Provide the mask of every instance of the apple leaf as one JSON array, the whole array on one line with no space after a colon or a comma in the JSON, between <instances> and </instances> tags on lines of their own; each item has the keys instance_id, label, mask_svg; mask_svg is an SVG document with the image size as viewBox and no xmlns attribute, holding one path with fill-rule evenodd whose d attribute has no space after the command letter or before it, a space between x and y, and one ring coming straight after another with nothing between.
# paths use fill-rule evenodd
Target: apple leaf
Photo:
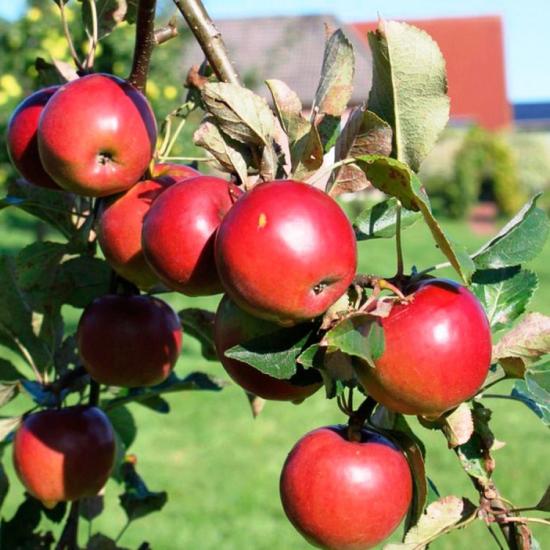
<instances>
[{"instance_id":1,"label":"apple leaf","mask_svg":"<svg viewBox=\"0 0 550 550\"><path fill-rule=\"evenodd\" d=\"M134 402L138 403L168 393L173 393L183 391L220 391L228 384L224 380L220 380L202 372L193 372L183 378L178 377L173 371L164 382L155 386L147 387L138 387L127 389L122 389L116 397L102 401L101 406L106 412L118 407Z\"/></svg>"},{"instance_id":2,"label":"apple leaf","mask_svg":"<svg viewBox=\"0 0 550 550\"><path fill-rule=\"evenodd\" d=\"M9 488L9 479L6 474L4 466L0 462L0 508L1 508L7 495Z\"/></svg>"},{"instance_id":3,"label":"apple leaf","mask_svg":"<svg viewBox=\"0 0 550 550\"><path fill-rule=\"evenodd\" d=\"M298 371L297 359L308 346L311 340L312 334L318 328L309 323L305 323L286 328L281 328L258 336L231 348L225 351L225 356L241 361L277 379L290 379Z\"/></svg>"},{"instance_id":4,"label":"apple leaf","mask_svg":"<svg viewBox=\"0 0 550 550\"><path fill-rule=\"evenodd\" d=\"M540 511L550 512L550 486L548 486L544 494L541 498L536 506L536 509Z\"/></svg>"},{"instance_id":5,"label":"apple leaf","mask_svg":"<svg viewBox=\"0 0 550 550\"><path fill-rule=\"evenodd\" d=\"M533 381L529 384L523 380L518 380L514 385L511 394L512 397L522 402L533 412L539 417L546 426L550 426L550 393L541 388Z\"/></svg>"},{"instance_id":6,"label":"apple leaf","mask_svg":"<svg viewBox=\"0 0 550 550\"><path fill-rule=\"evenodd\" d=\"M204 358L208 360L217 360L217 355L214 342L214 326L215 314L209 311L197 308L189 308L178 311L178 313L184 333L198 340L201 346L201 353Z\"/></svg>"},{"instance_id":7,"label":"apple leaf","mask_svg":"<svg viewBox=\"0 0 550 550\"><path fill-rule=\"evenodd\" d=\"M265 81L274 101L277 116L283 130L288 137L291 160L291 172L295 177L304 179L320 167L323 161L323 148L320 136L316 127L302 116L302 105L298 95L280 80L273 79Z\"/></svg>"},{"instance_id":8,"label":"apple leaf","mask_svg":"<svg viewBox=\"0 0 550 550\"><path fill-rule=\"evenodd\" d=\"M98 517L103 513L104 507L104 496L99 494L94 496L81 498L79 508L79 516L88 521L92 521Z\"/></svg>"},{"instance_id":9,"label":"apple leaf","mask_svg":"<svg viewBox=\"0 0 550 550\"><path fill-rule=\"evenodd\" d=\"M13 364L9 361L3 358L0 358L0 381L3 383L10 382L14 382L20 379L25 378Z\"/></svg>"},{"instance_id":10,"label":"apple leaf","mask_svg":"<svg viewBox=\"0 0 550 550\"><path fill-rule=\"evenodd\" d=\"M407 533L402 544L389 544L384 546L384 550L420 550L426 548L427 545L436 538L456 528L473 517L477 512L477 508L467 499L454 496L446 496L436 501L429 505L416 526L412 527Z\"/></svg>"},{"instance_id":11,"label":"apple leaf","mask_svg":"<svg viewBox=\"0 0 550 550\"><path fill-rule=\"evenodd\" d=\"M193 140L196 145L205 149L215 159L222 169L228 172L237 174L241 182L245 182L247 178L247 165L252 164L250 152L247 146L237 141L222 133L218 127L213 123L211 117L206 117L193 135Z\"/></svg>"},{"instance_id":12,"label":"apple leaf","mask_svg":"<svg viewBox=\"0 0 550 550\"><path fill-rule=\"evenodd\" d=\"M381 21L376 31L369 33L368 38L373 57L373 82L368 101L369 109L391 125L393 132L393 149L392 156L409 165L413 171L417 171L422 161L430 151L447 122L449 115L445 61L436 43L426 32L408 24L394 21Z\"/></svg>"},{"instance_id":13,"label":"apple leaf","mask_svg":"<svg viewBox=\"0 0 550 550\"><path fill-rule=\"evenodd\" d=\"M35 68L38 72L38 76L41 86L45 87L55 85L61 85L76 79L80 77L72 64L62 61L54 60L50 63L41 57L37 57L35 61Z\"/></svg>"},{"instance_id":14,"label":"apple leaf","mask_svg":"<svg viewBox=\"0 0 550 550\"><path fill-rule=\"evenodd\" d=\"M121 467L122 476L124 484L125 490L123 494L119 495L120 504L126 513L128 521L132 521L148 515L153 512L162 510L167 501L167 494L165 491L155 492L150 491L142 478L137 472L135 465L136 459L133 457L125 460Z\"/></svg>"},{"instance_id":15,"label":"apple leaf","mask_svg":"<svg viewBox=\"0 0 550 550\"><path fill-rule=\"evenodd\" d=\"M444 416L442 430L446 437L448 442L449 448L454 448L468 442L474 432L474 422L471 410L466 403L463 403L454 410Z\"/></svg>"},{"instance_id":16,"label":"apple leaf","mask_svg":"<svg viewBox=\"0 0 550 550\"><path fill-rule=\"evenodd\" d=\"M8 435L12 432L17 429L22 420L23 416L18 416L16 417L0 417L0 441L4 441Z\"/></svg>"},{"instance_id":17,"label":"apple leaf","mask_svg":"<svg viewBox=\"0 0 550 550\"><path fill-rule=\"evenodd\" d=\"M5 256L0 256L0 297L0 340L16 352L30 365L41 370L52 364L52 355L45 342L36 335L33 329L33 311L27 297L18 286L14 262L12 258Z\"/></svg>"},{"instance_id":18,"label":"apple leaf","mask_svg":"<svg viewBox=\"0 0 550 550\"><path fill-rule=\"evenodd\" d=\"M97 23L98 39L101 39L111 33L117 25L125 19L128 7L126 0L94 0L97 17ZM82 5L82 19L83 25L89 36L93 36L93 19L90 2L86 1Z\"/></svg>"},{"instance_id":19,"label":"apple leaf","mask_svg":"<svg viewBox=\"0 0 550 550\"><path fill-rule=\"evenodd\" d=\"M550 221L544 211L535 205L542 194L538 193L500 230L498 234L472 256L477 268L482 269L513 266L534 259L542 251L550 230Z\"/></svg>"},{"instance_id":20,"label":"apple leaf","mask_svg":"<svg viewBox=\"0 0 550 550\"><path fill-rule=\"evenodd\" d=\"M140 400L135 403L139 405L154 411L161 414L167 414L171 411L169 402L162 397L158 395L154 395L145 399Z\"/></svg>"},{"instance_id":21,"label":"apple leaf","mask_svg":"<svg viewBox=\"0 0 550 550\"><path fill-rule=\"evenodd\" d=\"M108 410L107 414L114 430L115 430L127 450L129 448L135 440L137 433L137 428L135 420L132 414L128 408L124 406L122 406L115 409Z\"/></svg>"},{"instance_id":22,"label":"apple leaf","mask_svg":"<svg viewBox=\"0 0 550 550\"><path fill-rule=\"evenodd\" d=\"M398 201L395 197L391 197L368 208L359 214L355 220L354 226L356 237L358 241L380 238L391 238L395 236L397 227L397 219ZM401 231L413 225L422 217L420 212L415 212L410 210L402 209L401 214Z\"/></svg>"},{"instance_id":23,"label":"apple leaf","mask_svg":"<svg viewBox=\"0 0 550 550\"><path fill-rule=\"evenodd\" d=\"M498 331L510 326L512 322L524 313L538 285L538 278L532 271L524 270L519 266L505 268L476 270L473 275L471 289L480 301L486 312L493 331Z\"/></svg>"},{"instance_id":24,"label":"apple leaf","mask_svg":"<svg viewBox=\"0 0 550 550\"><path fill-rule=\"evenodd\" d=\"M373 186L387 194L399 200L406 209L414 211L420 211L433 236L435 242L465 283L468 284L475 267L473 262L465 249L461 246L451 242L432 213L428 197L418 177L404 164L394 159L378 155L364 155L356 159L356 164L365 172L366 176Z\"/></svg>"},{"instance_id":25,"label":"apple leaf","mask_svg":"<svg viewBox=\"0 0 550 550\"><path fill-rule=\"evenodd\" d=\"M389 156L392 148L392 133L391 128L387 123L372 112L367 110L363 107L358 107L353 110L335 144L335 162L349 158L353 158L367 154ZM333 196L337 196L342 193L359 191L368 187L369 183L363 171L352 163L343 166L334 172L327 185L327 191Z\"/></svg>"},{"instance_id":26,"label":"apple leaf","mask_svg":"<svg viewBox=\"0 0 550 550\"><path fill-rule=\"evenodd\" d=\"M359 358L363 360L371 367L375 367L374 362L383 354L385 346L384 337L384 332L378 317L365 313L358 313L349 316L338 323L330 330L326 334L323 340L329 351L333 351L338 350L347 355Z\"/></svg>"},{"instance_id":27,"label":"apple leaf","mask_svg":"<svg viewBox=\"0 0 550 550\"><path fill-rule=\"evenodd\" d=\"M8 187L8 195L4 200L0 202L0 209L10 206L15 206L37 218L43 220L67 238L71 238L76 230L73 222L72 215L75 205L75 196L71 194L62 191L52 190L40 187L27 182L21 179L10 180Z\"/></svg>"},{"instance_id":28,"label":"apple leaf","mask_svg":"<svg viewBox=\"0 0 550 550\"><path fill-rule=\"evenodd\" d=\"M260 146L267 146L271 145L273 135L275 131L275 118L265 99L255 94L250 90L234 84L219 82L212 83L208 82L202 89L202 98L208 111L215 119L220 130L233 139L244 144Z\"/></svg>"},{"instance_id":29,"label":"apple leaf","mask_svg":"<svg viewBox=\"0 0 550 550\"><path fill-rule=\"evenodd\" d=\"M18 395L19 391L19 387L18 382L4 383L6 382L0 384L0 407L2 407L14 399Z\"/></svg>"},{"instance_id":30,"label":"apple leaf","mask_svg":"<svg viewBox=\"0 0 550 550\"><path fill-rule=\"evenodd\" d=\"M355 60L352 46L340 28L328 38L325 48L320 80L314 97L314 108L317 112L339 117L343 114L352 95L355 66Z\"/></svg>"},{"instance_id":31,"label":"apple leaf","mask_svg":"<svg viewBox=\"0 0 550 550\"><path fill-rule=\"evenodd\" d=\"M550 353L550 317L537 313L530 313L523 318L514 328L505 334L493 348L493 361L497 361L501 365L508 377L517 378L523 378L526 371L543 356Z\"/></svg>"},{"instance_id":32,"label":"apple leaf","mask_svg":"<svg viewBox=\"0 0 550 550\"><path fill-rule=\"evenodd\" d=\"M41 519L42 505L37 499L27 495L10 520L1 519L0 527L0 548L20 549L33 549L50 548L55 540L50 532L43 534L35 531L39 524Z\"/></svg>"},{"instance_id":33,"label":"apple leaf","mask_svg":"<svg viewBox=\"0 0 550 550\"><path fill-rule=\"evenodd\" d=\"M99 533L94 533L88 540L85 550L128 550L127 547L122 547L118 545L116 541L110 538L103 534ZM142 550L147 550L150 546L145 546ZM142 546L139 547L141 550Z\"/></svg>"}]
</instances>

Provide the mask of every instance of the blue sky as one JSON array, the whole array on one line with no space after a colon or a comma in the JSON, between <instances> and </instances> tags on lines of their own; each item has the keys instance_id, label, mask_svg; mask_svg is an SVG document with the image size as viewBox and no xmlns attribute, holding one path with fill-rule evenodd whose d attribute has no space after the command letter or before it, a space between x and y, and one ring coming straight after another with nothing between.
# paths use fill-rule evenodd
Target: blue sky
<instances>
[{"instance_id":1,"label":"blue sky","mask_svg":"<svg viewBox=\"0 0 550 550\"><path fill-rule=\"evenodd\" d=\"M514 102L525 101L550 100L550 0L382 0L377 2L370 0L279 0L275 2L252 0L203 0L208 11L214 19L254 16L331 13L345 21L364 21L375 20L380 16L386 18L404 18L409 19L435 17L498 14L503 17L504 24L507 88L509 98ZM1 0L0 5L0 16L10 18L18 17L24 9L24 0Z\"/></svg>"}]
</instances>

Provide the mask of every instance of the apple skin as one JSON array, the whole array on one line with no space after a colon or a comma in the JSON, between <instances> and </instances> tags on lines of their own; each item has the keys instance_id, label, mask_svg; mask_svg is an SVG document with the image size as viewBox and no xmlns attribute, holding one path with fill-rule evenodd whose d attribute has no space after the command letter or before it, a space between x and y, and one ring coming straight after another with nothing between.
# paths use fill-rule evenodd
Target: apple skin
<instances>
[{"instance_id":1,"label":"apple skin","mask_svg":"<svg viewBox=\"0 0 550 550\"><path fill-rule=\"evenodd\" d=\"M199 296L216 294L223 291L217 271L214 256L214 242L216 232L221 221L242 192L236 185L220 178L208 176L200 176L179 181L163 192L153 205L145 217L142 232L142 246L147 261L160 280L169 288L190 296Z\"/></svg>"},{"instance_id":2,"label":"apple skin","mask_svg":"<svg viewBox=\"0 0 550 550\"><path fill-rule=\"evenodd\" d=\"M97 407L81 406L74 406L57 410L53 409L45 410L27 416L16 431L13 447L13 458L15 469L19 478L30 494L41 501L48 507L53 507L57 502L78 500L83 497L96 495L106 483L114 465L115 455L115 436L110 422L105 414Z\"/></svg>"},{"instance_id":3,"label":"apple skin","mask_svg":"<svg viewBox=\"0 0 550 550\"><path fill-rule=\"evenodd\" d=\"M98 73L85 76L61 86L48 103L40 116L38 128L38 142L40 157L46 171L61 188L86 196L97 197L110 195L126 190L137 182L145 172L153 156L157 133L154 115L146 97L126 81L111 75Z\"/></svg>"},{"instance_id":4,"label":"apple skin","mask_svg":"<svg viewBox=\"0 0 550 550\"><path fill-rule=\"evenodd\" d=\"M214 329L214 337L217 354L222 365L233 381L251 393L268 400L289 401L300 402L314 393L322 386L322 376L314 369L307 370L289 380L278 379L268 375L243 362L224 356L227 349L250 340L254 338L281 329L278 325L254 317L239 308L226 294L220 302L216 313ZM292 380L301 382L299 384L291 382Z\"/></svg>"},{"instance_id":5,"label":"apple skin","mask_svg":"<svg viewBox=\"0 0 550 550\"><path fill-rule=\"evenodd\" d=\"M36 91L20 103L12 114L8 123L7 138L8 153L12 162L21 175L29 182L42 187L59 190L60 188L52 178L45 171L39 156L37 132L39 117L48 101L60 87L52 86Z\"/></svg>"},{"instance_id":6,"label":"apple skin","mask_svg":"<svg viewBox=\"0 0 550 550\"><path fill-rule=\"evenodd\" d=\"M108 199L102 204L98 223L96 228L99 244L108 262L117 273L140 288L146 290L158 283L158 278L152 270L146 260L142 250L141 237L143 221L153 202L168 186L183 178L199 175L197 171L190 167L182 165L162 164L157 164L153 172L155 178L139 182L123 194Z\"/></svg>"},{"instance_id":7,"label":"apple skin","mask_svg":"<svg viewBox=\"0 0 550 550\"><path fill-rule=\"evenodd\" d=\"M238 201L221 223L216 240L216 261L221 280L226 291L239 306L253 315L284 325L289 325L321 315L346 291L355 274L357 263L356 241L351 224L338 204L325 193L307 184L290 180L280 180L260 184Z\"/></svg>"},{"instance_id":8,"label":"apple skin","mask_svg":"<svg viewBox=\"0 0 550 550\"><path fill-rule=\"evenodd\" d=\"M388 317L380 319L384 332L385 348L383 354L374 361L375 368L366 366L358 371L359 380L369 395L388 408L396 412L434 417L441 414L475 395L486 378L490 365L492 348L490 327L485 312L476 297L466 288L450 280L432 279L421 283L414 291L412 303L394 305Z\"/></svg>"},{"instance_id":9,"label":"apple skin","mask_svg":"<svg viewBox=\"0 0 550 550\"><path fill-rule=\"evenodd\" d=\"M91 377L101 384L128 387L149 386L158 384L165 380L173 369L181 350L182 340L182 330L178 316L167 303L153 297L143 296L106 295L93 301L84 311L80 319L77 332L78 349L82 360Z\"/></svg>"},{"instance_id":10,"label":"apple skin","mask_svg":"<svg viewBox=\"0 0 550 550\"><path fill-rule=\"evenodd\" d=\"M283 507L287 516L296 529L313 545L330 550L364 550L372 548L385 539L396 529L406 514L412 500L412 478L409 466L402 452L385 437L364 429L361 433L361 442L348 441L345 426L331 426L317 429L305 435L292 449L283 467L280 482L280 491Z\"/></svg>"}]
</instances>

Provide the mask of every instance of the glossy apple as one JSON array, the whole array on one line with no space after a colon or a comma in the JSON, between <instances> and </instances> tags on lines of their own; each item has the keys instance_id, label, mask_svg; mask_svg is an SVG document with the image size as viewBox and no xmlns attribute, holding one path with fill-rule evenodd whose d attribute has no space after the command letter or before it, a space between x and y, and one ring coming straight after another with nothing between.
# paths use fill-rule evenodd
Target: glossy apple
<instances>
[{"instance_id":1,"label":"glossy apple","mask_svg":"<svg viewBox=\"0 0 550 550\"><path fill-rule=\"evenodd\" d=\"M412 302L408 304L395 304L388 317L381 320L385 344L384 352L375 362L376 368L366 367L357 372L361 382L367 392L378 401L392 410L406 414L436 416L470 398L477 392L487 376L491 359L491 332L485 312L476 297L466 288L452 281L432 279L422 283L414 292Z\"/></svg>"},{"instance_id":2,"label":"glossy apple","mask_svg":"<svg viewBox=\"0 0 550 550\"><path fill-rule=\"evenodd\" d=\"M102 206L97 227L98 241L107 260L116 272L142 289L148 289L158 283L158 278L146 261L142 250L141 237L144 216L149 210L154 200L170 185L184 178L199 175L197 171L190 167L184 165L166 164L157 164L153 172L154 179L140 181L123 194L106 200Z\"/></svg>"},{"instance_id":3,"label":"glossy apple","mask_svg":"<svg viewBox=\"0 0 550 550\"><path fill-rule=\"evenodd\" d=\"M145 257L155 273L167 287L191 296L216 294L222 291L214 259L214 241L216 232L222 219L242 193L237 186L220 178L208 176L199 176L178 182L162 193L146 215L143 223L142 242Z\"/></svg>"},{"instance_id":4,"label":"glossy apple","mask_svg":"<svg viewBox=\"0 0 550 550\"><path fill-rule=\"evenodd\" d=\"M13 457L15 469L21 481L29 493L49 507L53 507L57 502L77 500L83 497L96 495L106 483L114 464L115 454L115 439L113 430L107 416L97 407L76 406L55 410L46 410L27 416L17 430L13 446Z\"/></svg>"},{"instance_id":5,"label":"glossy apple","mask_svg":"<svg viewBox=\"0 0 550 550\"><path fill-rule=\"evenodd\" d=\"M318 429L306 434L292 449L283 467L280 483L281 500L287 516L296 529L312 544L328 550L364 550L372 548L385 539L396 529L406 514L412 500L412 478L409 466L402 452L386 438L363 429L361 442L354 442L347 439L345 426L333 426Z\"/></svg>"},{"instance_id":6,"label":"glossy apple","mask_svg":"<svg viewBox=\"0 0 550 550\"><path fill-rule=\"evenodd\" d=\"M38 120L45 106L54 93L58 90L59 86L51 86L37 91L29 96L19 104L11 116L8 123L7 138L7 146L9 155L12 162L21 175L28 181L39 186L54 189L60 189L56 183L45 171L39 156L37 136Z\"/></svg>"},{"instance_id":7,"label":"glossy apple","mask_svg":"<svg viewBox=\"0 0 550 550\"><path fill-rule=\"evenodd\" d=\"M281 324L288 325L321 315L344 293L354 277L357 263L356 242L352 227L345 214L336 202L325 193L307 184L290 180L283 180L260 184L238 201L222 222L216 240L216 260L221 280L226 291L239 306L254 315Z\"/></svg>"},{"instance_id":8,"label":"glossy apple","mask_svg":"<svg viewBox=\"0 0 550 550\"><path fill-rule=\"evenodd\" d=\"M319 372L314 369L302 370L300 374L289 380L278 379L265 374L249 365L240 361L225 356L225 351L234 346L248 341L254 338L279 330L280 326L254 317L237 307L226 294L222 299L216 313L214 332L214 337L218 358L229 375L235 382L249 392L265 399L285 401L301 401L310 396L322 386L322 380Z\"/></svg>"},{"instance_id":9,"label":"glossy apple","mask_svg":"<svg viewBox=\"0 0 550 550\"><path fill-rule=\"evenodd\" d=\"M177 315L168 304L156 298L148 296L140 296L106 295L93 301L84 311L79 322L77 334L78 349L84 365L92 377L101 384L129 387L157 385L167 378L174 366L181 350L182 334L181 326Z\"/></svg>"},{"instance_id":10,"label":"glossy apple","mask_svg":"<svg viewBox=\"0 0 550 550\"><path fill-rule=\"evenodd\" d=\"M99 73L88 75L63 85L50 100L40 116L38 128L38 144L41 161L46 171L58 185L67 190L86 196L106 196L126 190L137 182L145 172L152 158L156 141L156 122L148 101L138 90L124 80L110 75Z\"/></svg>"}]
</instances>

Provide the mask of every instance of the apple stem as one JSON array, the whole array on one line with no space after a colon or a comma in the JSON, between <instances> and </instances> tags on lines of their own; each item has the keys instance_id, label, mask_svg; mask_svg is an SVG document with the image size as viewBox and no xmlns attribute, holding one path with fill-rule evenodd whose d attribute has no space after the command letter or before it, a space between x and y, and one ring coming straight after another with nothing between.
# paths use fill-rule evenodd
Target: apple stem
<instances>
[{"instance_id":1,"label":"apple stem","mask_svg":"<svg viewBox=\"0 0 550 550\"><path fill-rule=\"evenodd\" d=\"M200 0L172 0L188 24L214 72L220 81L234 84L241 85L239 76L229 59L225 44L222 37L209 16Z\"/></svg>"},{"instance_id":2,"label":"apple stem","mask_svg":"<svg viewBox=\"0 0 550 550\"><path fill-rule=\"evenodd\" d=\"M95 60L95 54L98 42L98 20L97 9L96 5L95 0L88 0L89 5L92 18L92 32L91 37L89 34L89 50L84 66L84 70L87 72L92 70Z\"/></svg>"},{"instance_id":3,"label":"apple stem","mask_svg":"<svg viewBox=\"0 0 550 550\"><path fill-rule=\"evenodd\" d=\"M64 528L58 543L55 548L55 550L78 550L78 532L79 510L79 502L78 500L71 503L70 511Z\"/></svg>"},{"instance_id":4,"label":"apple stem","mask_svg":"<svg viewBox=\"0 0 550 550\"><path fill-rule=\"evenodd\" d=\"M154 27L156 4L156 0L140 0L138 7L133 62L131 72L127 80L144 94L146 85L151 56L155 45L155 34Z\"/></svg>"},{"instance_id":5,"label":"apple stem","mask_svg":"<svg viewBox=\"0 0 550 550\"><path fill-rule=\"evenodd\" d=\"M348 420L348 428L347 433L349 441L360 442L362 438L362 429L366 421L368 421L378 403L369 395L356 411L353 411Z\"/></svg>"},{"instance_id":6,"label":"apple stem","mask_svg":"<svg viewBox=\"0 0 550 550\"><path fill-rule=\"evenodd\" d=\"M397 264L397 272L395 278L397 279L401 278L404 272L404 267L403 252L401 234L401 228L402 206L400 201L397 201L396 210L396 242Z\"/></svg>"}]
</instances>

